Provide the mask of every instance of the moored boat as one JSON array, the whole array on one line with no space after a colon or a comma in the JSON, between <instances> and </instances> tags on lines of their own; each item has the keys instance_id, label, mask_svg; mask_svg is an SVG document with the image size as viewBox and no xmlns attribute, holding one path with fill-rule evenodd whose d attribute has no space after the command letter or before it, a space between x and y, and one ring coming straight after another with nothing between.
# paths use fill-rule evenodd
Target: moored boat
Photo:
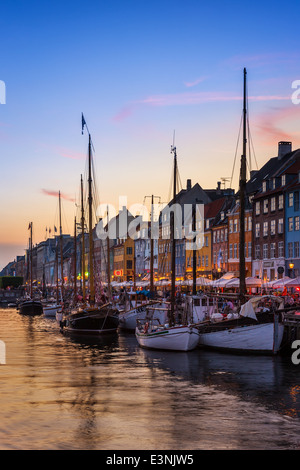
<instances>
[{"instance_id":1,"label":"moored boat","mask_svg":"<svg viewBox=\"0 0 300 470\"><path fill-rule=\"evenodd\" d=\"M231 352L237 352L267 354L277 354L281 348L284 332L284 328L283 317L279 311L282 310L284 302L282 298L277 296L259 296L251 299L243 305L237 318L231 318L230 314L224 319L219 319L216 317L204 322L198 326L199 336L199 346L202 347L221 350ZM269 308L264 307L259 305L268 302Z\"/></svg>"},{"instance_id":2,"label":"moored boat","mask_svg":"<svg viewBox=\"0 0 300 470\"><path fill-rule=\"evenodd\" d=\"M42 315L43 313L43 307L42 303L38 300L30 299L26 299L19 304L19 313L22 315L34 315L32 316L38 315Z\"/></svg>"},{"instance_id":3,"label":"moored boat","mask_svg":"<svg viewBox=\"0 0 300 470\"><path fill-rule=\"evenodd\" d=\"M111 333L115 333L117 331L119 322L118 315L118 310L113 308L110 304L108 304L98 307L86 307L71 313L64 316L60 324L63 333L94 336Z\"/></svg>"},{"instance_id":4,"label":"moored boat","mask_svg":"<svg viewBox=\"0 0 300 470\"><path fill-rule=\"evenodd\" d=\"M179 351L190 351L197 347L199 339L199 330L191 323L187 310L181 311L175 304L175 232L174 213L171 219L171 244L172 248L171 269L171 301L169 307L160 310L164 310L165 316L168 320L168 323L160 323L154 318L156 307L147 307L147 315L143 321L138 321L135 332L136 338L140 346L144 348ZM173 203L176 204L177 160L176 148L173 146L171 150L174 154L174 168L173 191Z\"/></svg>"}]
</instances>

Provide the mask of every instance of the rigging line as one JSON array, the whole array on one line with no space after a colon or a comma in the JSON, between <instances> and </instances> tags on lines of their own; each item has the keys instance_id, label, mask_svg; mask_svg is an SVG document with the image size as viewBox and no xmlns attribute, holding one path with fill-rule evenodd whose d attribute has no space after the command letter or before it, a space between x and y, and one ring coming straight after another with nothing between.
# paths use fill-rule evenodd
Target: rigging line
<instances>
[{"instance_id":1,"label":"rigging line","mask_svg":"<svg viewBox=\"0 0 300 470\"><path fill-rule=\"evenodd\" d=\"M249 133L249 139L250 143L252 146L252 148L253 152L256 165L257 170L258 168L258 164L257 162L255 150L253 142L252 135L250 131L250 124L249 126L249 130L248 135ZM249 122L249 117L248 120Z\"/></svg>"},{"instance_id":2,"label":"rigging line","mask_svg":"<svg viewBox=\"0 0 300 470\"><path fill-rule=\"evenodd\" d=\"M230 183L230 187L232 187L232 184L234 171L236 160L238 148L240 137L241 130L242 124L243 116L242 114L240 122L240 126L239 130L237 143L235 153L234 162L232 172Z\"/></svg>"}]
</instances>

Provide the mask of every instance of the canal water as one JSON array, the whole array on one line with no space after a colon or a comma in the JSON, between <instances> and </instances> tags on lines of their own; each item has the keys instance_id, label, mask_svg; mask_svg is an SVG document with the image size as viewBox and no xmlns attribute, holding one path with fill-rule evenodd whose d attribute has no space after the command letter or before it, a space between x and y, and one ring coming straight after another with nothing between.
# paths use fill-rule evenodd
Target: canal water
<instances>
[{"instance_id":1,"label":"canal water","mask_svg":"<svg viewBox=\"0 0 300 470\"><path fill-rule=\"evenodd\" d=\"M198 350L182 353L143 350L138 346L134 334L120 334L88 342L63 336L55 320L42 317L21 317L15 309L2 309L0 313L0 339L6 346L5 363L0 365L0 449L45 450L163 450L298 450L300 446L300 366L294 365L289 356L268 357L235 355Z\"/></svg>"}]
</instances>

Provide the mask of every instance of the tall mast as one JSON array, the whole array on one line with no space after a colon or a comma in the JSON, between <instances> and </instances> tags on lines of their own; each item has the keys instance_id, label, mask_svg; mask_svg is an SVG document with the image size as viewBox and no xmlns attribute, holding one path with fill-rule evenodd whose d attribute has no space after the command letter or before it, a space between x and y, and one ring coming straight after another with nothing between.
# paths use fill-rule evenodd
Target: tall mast
<instances>
[{"instance_id":1,"label":"tall mast","mask_svg":"<svg viewBox=\"0 0 300 470\"><path fill-rule=\"evenodd\" d=\"M85 302L86 295L85 274L85 221L84 214L83 193L83 179L81 174L81 221L82 241L82 255L81 253L82 261L82 281L83 301Z\"/></svg>"},{"instance_id":2,"label":"tall mast","mask_svg":"<svg viewBox=\"0 0 300 470\"><path fill-rule=\"evenodd\" d=\"M196 235L193 239L193 284L192 291L193 295L196 295L196 257L197 253L196 248ZM195 234L196 230L196 203L194 203L192 207L192 230Z\"/></svg>"},{"instance_id":3,"label":"tall mast","mask_svg":"<svg viewBox=\"0 0 300 470\"><path fill-rule=\"evenodd\" d=\"M89 212L89 274L90 296L90 304L94 306L95 300L94 277L93 256L94 252L93 245L93 236L92 227L93 229L92 208L93 201L92 192L92 163L91 140L91 136L89 133L89 175L88 180L89 194L88 198Z\"/></svg>"},{"instance_id":4,"label":"tall mast","mask_svg":"<svg viewBox=\"0 0 300 470\"><path fill-rule=\"evenodd\" d=\"M55 250L56 256L56 293L57 305L59 302L59 293L58 276L58 248L57 245Z\"/></svg>"},{"instance_id":5,"label":"tall mast","mask_svg":"<svg viewBox=\"0 0 300 470\"><path fill-rule=\"evenodd\" d=\"M33 247L32 240L32 221L30 224L30 296L32 300L33 292L33 258L32 251Z\"/></svg>"},{"instance_id":6,"label":"tall mast","mask_svg":"<svg viewBox=\"0 0 300 470\"><path fill-rule=\"evenodd\" d=\"M153 222L153 209L154 201L154 197L152 194L151 201L151 220L150 239L150 295L152 298L154 291L154 284L153 280L154 270L154 242L152 234Z\"/></svg>"},{"instance_id":7,"label":"tall mast","mask_svg":"<svg viewBox=\"0 0 300 470\"><path fill-rule=\"evenodd\" d=\"M108 285L107 287L108 291L108 295L110 299L110 250L109 227L109 208L107 205L107 279Z\"/></svg>"},{"instance_id":8,"label":"tall mast","mask_svg":"<svg viewBox=\"0 0 300 470\"><path fill-rule=\"evenodd\" d=\"M61 207L61 195L59 190L59 213L60 231L60 249L61 267L61 291L62 301L64 298L64 285L63 266L63 245L62 226Z\"/></svg>"},{"instance_id":9,"label":"tall mast","mask_svg":"<svg viewBox=\"0 0 300 470\"><path fill-rule=\"evenodd\" d=\"M174 314L175 300L175 216L174 212L175 208L174 206L174 210L172 210L170 215L171 229L171 250L172 248L171 257L171 305L170 326L172 326L175 322ZM176 202L176 194L177 190L176 186L177 176L177 158L176 147L172 146L170 151L174 153L174 164L173 187L173 205L175 206Z\"/></svg>"},{"instance_id":10,"label":"tall mast","mask_svg":"<svg viewBox=\"0 0 300 470\"><path fill-rule=\"evenodd\" d=\"M76 300L77 290L77 231L76 222L76 218L75 216L74 227L74 301Z\"/></svg>"},{"instance_id":11,"label":"tall mast","mask_svg":"<svg viewBox=\"0 0 300 470\"><path fill-rule=\"evenodd\" d=\"M247 136L246 132L247 124L246 91L246 68L244 68L244 84L243 107L243 153L241 157L240 180L239 188L240 192L240 251L239 255L240 259L240 298L241 304L245 302L246 291L245 270L245 201L246 179L246 158Z\"/></svg>"}]
</instances>

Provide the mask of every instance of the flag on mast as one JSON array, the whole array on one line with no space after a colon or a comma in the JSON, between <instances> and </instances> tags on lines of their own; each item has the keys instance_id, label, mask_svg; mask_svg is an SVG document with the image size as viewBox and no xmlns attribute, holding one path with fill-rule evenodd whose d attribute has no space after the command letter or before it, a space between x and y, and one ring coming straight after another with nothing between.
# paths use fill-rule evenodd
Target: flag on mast
<instances>
[{"instance_id":1,"label":"flag on mast","mask_svg":"<svg viewBox=\"0 0 300 470\"><path fill-rule=\"evenodd\" d=\"M86 127L86 122L83 114L82 112L82 133L83 135L84 127L85 125Z\"/></svg>"}]
</instances>

